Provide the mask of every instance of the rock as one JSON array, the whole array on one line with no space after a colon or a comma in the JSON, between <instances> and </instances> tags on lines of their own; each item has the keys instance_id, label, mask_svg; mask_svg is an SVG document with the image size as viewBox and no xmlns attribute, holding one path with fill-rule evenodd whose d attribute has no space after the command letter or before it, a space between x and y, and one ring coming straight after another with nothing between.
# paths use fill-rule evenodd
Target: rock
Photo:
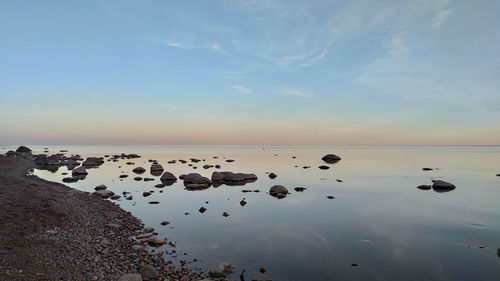
<instances>
[{"instance_id":1,"label":"rock","mask_svg":"<svg viewBox=\"0 0 500 281\"><path fill-rule=\"evenodd\" d=\"M429 185L421 185L417 186L418 189L423 190L430 190L431 188L431 186Z\"/></svg>"},{"instance_id":2,"label":"rock","mask_svg":"<svg viewBox=\"0 0 500 281\"><path fill-rule=\"evenodd\" d=\"M230 215L226 212L222 212L224 213L222 214L224 217L228 217Z\"/></svg>"},{"instance_id":3,"label":"rock","mask_svg":"<svg viewBox=\"0 0 500 281\"><path fill-rule=\"evenodd\" d=\"M163 184L157 184L153 187L158 188L163 188L166 186Z\"/></svg>"},{"instance_id":4,"label":"rock","mask_svg":"<svg viewBox=\"0 0 500 281\"><path fill-rule=\"evenodd\" d=\"M171 185L177 181L177 178L172 173L168 172L164 172L160 179L160 180L163 184L167 186Z\"/></svg>"},{"instance_id":5,"label":"rock","mask_svg":"<svg viewBox=\"0 0 500 281\"><path fill-rule=\"evenodd\" d=\"M126 174L122 174L118 177L121 178L126 178L129 176Z\"/></svg>"},{"instance_id":6,"label":"rock","mask_svg":"<svg viewBox=\"0 0 500 281\"><path fill-rule=\"evenodd\" d=\"M103 184L97 186L96 185L95 190L104 190L108 188Z\"/></svg>"},{"instance_id":7,"label":"rock","mask_svg":"<svg viewBox=\"0 0 500 281\"><path fill-rule=\"evenodd\" d=\"M497 177L500 177L500 174L496 174Z\"/></svg>"},{"instance_id":8,"label":"rock","mask_svg":"<svg viewBox=\"0 0 500 281\"><path fill-rule=\"evenodd\" d=\"M141 275L136 273L130 273L122 276L117 280L120 281L141 281L143 280Z\"/></svg>"},{"instance_id":9,"label":"rock","mask_svg":"<svg viewBox=\"0 0 500 281\"><path fill-rule=\"evenodd\" d=\"M162 226L165 226L171 223L167 221L164 221L162 222L161 223Z\"/></svg>"},{"instance_id":10,"label":"rock","mask_svg":"<svg viewBox=\"0 0 500 281\"><path fill-rule=\"evenodd\" d=\"M144 266L140 268L140 273L143 279L144 278L149 278L151 279L159 277L159 275L156 270L152 266L148 265L144 265Z\"/></svg>"},{"instance_id":11,"label":"rock","mask_svg":"<svg viewBox=\"0 0 500 281\"><path fill-rule=\"evenodd\" d=\"M227 159L226 162L230 163L235 162L235 160L229 159Z\"/></svg>"},{"instance_id":12,"label":"rock","mask_svg":"<svg viewBox=\"0 0 500 281\"><path fill-rule=\"evenodd\" d=\"M76 168L72 170L72 175L75 176L87 175L89 173L87 172L85 167L81 166L81 167Z\"/></svg>"},{"instance_id":13,"label":"rock","mask_svg":"<svg viewBox=\"0 0 500 281\"><path fill-rule=\"evenodd\" d=\"M335 163L341 160L341 157L338 156L334 154L328 154L324 156L323 155L322 160L325 162L331 164Z\"/></svg>"},{"instance_id":14,"label":"rock","mask_svg":"<svg viewBox=\"0 0 500 281\"><path fill-rule=\"evenodd\" d=\"M224 184L232 186L239 186L256 181L258 177L254 174L239 173L235 173L227 171L221 172L214 171L211 178L213 183L214 183L214 187L216 187L222 184Z\"/></svg>"},{"instance_id":15,"label":"rock","mask_svg":"<svg viewBox=\"0 0 500 281\"><path fill-rule=\"evenodd\" d=\"M155 229L152 227L145 227L143 230L144 233L149 233L154 232Z\"/></svg>"},{"instance_id":16,"label":"rock","mask_svg":"<svg viewBox=\"0 0 500 281\"><path fill-rule=\"evenodd\" d=\"M225 278L229 275L234 272L235 268L234 266L229 263L222 263L218 265L217 265L209 270L209 273L210 277L215 278Z\"/></svg>"},{"instance_id":17,"label":"rock","mask_svg":"<svg viewBox=\"0 0 500 281\"><path fill-rule=\"evenodd\" d=\"M16 149L16 152L22 155L22 156L29 157L32 155L32 150L25 146L21 146Z\"/></svg>"},{"instance_id":18,"label":"rock","mask_svg":"<svg viewBox=\"0 0 500 281\"><path fill-rule=\"evenodd\" d=\"M139 181L143 180L142 179L142 177L135 177L134 180Z\"/></svg>"},{"instance_id":19,"label":"rock","mask_svg":"<svg viewBox=\"0 0 500 281\"><path fill-rule=\"evenodd\" d=\"M130 196L126 197L126 200L132 200L133 198L133 196Z\"/></svg>"},{"instance_id":20,"label":"rock","mask_svg":"<svg viewBox=\"0 0 500 281\"><path fill-rule=\"evenodd\" d=\"M150 201L149 204L158 204L161 202L157 201Z\"/></svg>"},{"instance_id":21,"label":"rock","mask_svg":"<svg viewBox=\"0 0 500 281\"><path fill-rule=\"evenodd\" d=\"M132 171L137 174L143 174L146 170L145 168L141 167L137 167L132 170Z\"/></svg>"},{"instance_id":22,"label":"rock","mask_svg":"<svg viewBox=\"0 0 500 281\"><path fill-rule=\"evenodd\" d=\"M16 152L21 153L31 153L32 151L32 150L25 146L21 146L17 148L16 151Z\"/></svg>"},{"instance_id":23,"label":"rock","mask_svg":"<svg viewBox=\"0 0 500 281\"><path fill-rule=\"evenodd\" d=\"M456 188L455 185L452 184L445 181L437 180L435 181L434 181L432 185L432 189L437 192L448 192L453 190Z\"/></svg>"},{"instance_id":24,"label":"rock","mask_svg":"<svg viewBox=\"0 0 500 281\"><path fill-rule=\"evenodd\" d=\"M152 178L145 178L142 180L146 182L150 181L154 181L154 179Z\"/></svg>"},{"instance_id":25,"label":"rock","mask_svg":"<svg viewBox=\"0 0 500 281\"><path fill-rule=\"evenodd\" d=\"M307 169L311 168L311 166L303 166L303 169Z\"/></svg>"},{"instance_id":26,"label":"rock","mask_svg":"<svg viewBox=\"0 0 500 281\"><path fill-rule=\"evenodd\" d=\"M269 178L273 179L277 177L277 175L276 174L272 172L272 173L269 174Z\"/></svg>"},{"instance_id":27,"label":"rock","mask_svg":"<svg viewBox=\"0 0 500 281\"><path fill-rule=\"evenodd\" d=\"M137 245L134 245L130 248L135 251L139 251L144 249L145 248L141 245L135 244Z\"/></svg>"},{"instance_id":28,"label":"rock","mask_svg":"<svg viewBox=\"0 0 500 281\"><path fill-rule=\"evenodd\" d=\"M103 158L95 157L88 157L82 164L82 166L89 167L96 167L102 165L104 162Z\"/></svg>"},{"instance_id":29,"label":"rock","mask_svg":"<svg viewBox=\"0 0 500 281\"><path fill-rule=\"evenodd\" d=\"M421 169L424 171L429 171L433 170L433 168L429 168L425 167Z\"/></svg>"},{"instance_id":30,"label":"rock","mask_svg":"<svg viewBox=\"0 0 500 281\"><path fill-rule=\"evenodd\" d=\"M113 192L109 190L98 190L93 193L93 194L98 196L102 198L108 198L114 195L114 192Z\"/></svg>"},{"instance_id":31,"label":"rock","mask_svg":"<svg viewBox=\"0 0 500 281\"><path fill-rule=\"evenodd\" d=\"M322 165L318 167L319 169L326 170L330 168L330 167L323 165Z\"/></svg>"},{"instance_id":32,"label":"rock","mask_svg":"<svg viewBox=\"0 0 500 281\"><path fill-rule=\"evenodd\" d=\"M136 238L139 239L147 239L152 237L155 235L151 232L147 233L143 233L136 235Z\"/></svg>"},{"instance_id":33,"label":"rock","mask_svg":"<svg viewBox=\"0 0 500 281\"><path fill-rule=\"evenodd\" d=\"M497 255L500 259L500 248L497 248Z\"/></svg>"},{"instance_id":34,"label":"rock","mask_svg":"<svg viewBox=\"0 0 500 281\"><path fill-rule=\"evenodd\" d=\"M260 273L265 273L266 271L266 269L265 268L261 268L259 269Z\"/></svg>"},{"instance_id":35,"label":"rock","mask_svg":"<svg viewBox=\"0 0 500 281\"><path fill-rule=\"evenodd\" d=\"M62 179L63 182L68 183L73 183L78 181L80 179L73 177L66 177Z\"/></svg>"},{"instance_id":36,"label":"rock","mask_svg":"<svg viewBox=\"0 0 500 281\"><path fill-rule=\"evenodd\" d=\"M111 196L110 199L113 200L117 200L121 198L121 196L119 195L113 195L115 196Z\"/></svg>"},{"instance_id":37,"label":"rock","mask_svg":"<svg viewBox=\"0 0 500 281\"><path fill-rule=\"evenodd\" d=\"M244 200L241 200L240 203L241 206L244 206L248 203Z\"/></svg>"},{"instance_id":38,"label":"rock","mask_svg":"<svg viewBox=\"0 0 500 281\"><path fill-rule=\"evenodd\" d=\"M147 192L143 192L143 197L146 197L151 195L151 193L146 191Z\"/></svg>"},{"instance_id":39,"label":"rock","mask_svg":"<svg viewBox=\"0 0 500 281\"><path fill-rule=\"evenodd\" d=\"M270 195L279 199L285 198L287 196L288 192L288 190L284 187L280 185L275 185L270 188L269 193Z\"/></svg>"},{"instance_id":40,"label":"rock","mask_svg":"<svg viewBox=\"0 0 500 281\"><path fill-rule=\"evenodd\" d=\"M163 172L164 170L162 166L163 165L157 164L152 164L150 170L151 171L156 171Z\"/></svg>"},{"instance_id":41,"label":"rock","mask_svg":"<svg viewBox=\"0 0 500 281\"><path fill-rule=\"evenodd\" d=\"M150 238L142 241L148 242L147 243L152 246L158 247L166 243L166 240L161 238L155 237Z\"/></svg>"},{"instance_id":42,"label":"rock","mask_svg":"<svg viewBox=\"0 0 500 281\"><path fill-rule=\"evenodd\" d=\"M200 213L204 213L207 209L205 207L201 207L199 210Z\"/></svg>"},{"instance_id":43,"label":"rock","mask_svg":"<svg viewBox=\"0 0 500 281\"><path fill-rule=\"evenodd\" d=\"M332 196L327 196L328 199L334 199L336 197Z\"/></svg>"},{"instance_id":44,"label":"rock","mask_svg":"<svg viewBox=\"0 0 500 281\"><path fill-rule=\"evenodd\" d=\"M297 187L293 189L298 192L302 192L307 188L302 187Z\"/></svg>"},{"instance_id":45,"label":"rock","mask_svg":"<svg viewBox=\"0 0 500 281\"><path fill-rule=\"evenodd\" d=\"M184 186L185 186L187 190L200 190L205 189L210 187L212 183L211 180L196 173L191 173L189 174L184 176L183 181L184 179Z\"/></svg>"}]
</instances>

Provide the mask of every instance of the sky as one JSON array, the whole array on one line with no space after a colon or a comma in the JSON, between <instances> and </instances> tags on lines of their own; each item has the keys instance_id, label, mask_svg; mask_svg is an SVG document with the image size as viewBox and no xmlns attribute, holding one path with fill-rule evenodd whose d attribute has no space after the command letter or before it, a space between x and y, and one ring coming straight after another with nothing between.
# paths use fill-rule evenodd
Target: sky
<instances>
[{"instance_id":1,"label":"sky","mask_svg":"<svg viewBox=\"0 0 500 281\"><path fill-rule=\"evenodd\" d=\"M146 1L128 0L34 1L2 0L0 8L0 144L214 144L261 145L423 145L500 144L500 1L407 0L355 1L318 0L314 1L278 0Z\"/></svg>"}]
</instances>

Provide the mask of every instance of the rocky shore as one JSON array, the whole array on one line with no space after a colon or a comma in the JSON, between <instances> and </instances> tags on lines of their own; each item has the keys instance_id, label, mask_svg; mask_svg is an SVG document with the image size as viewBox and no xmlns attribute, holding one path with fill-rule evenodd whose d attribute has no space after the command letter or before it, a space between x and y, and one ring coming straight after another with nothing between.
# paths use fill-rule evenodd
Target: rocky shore
<instances>
[{"instance_id":1,"label":"rocky shore","mask_svg":"<svg viewBox=\"0 0 500 281\"><path fill-rule=\"evenodd\" d=\"M165 260L160 250L152 253L145 250L146 241L138 241L132 238L143 232L144 226L141 221L114 203L94 195L76 190L61 184L46 181L27 173L36 165L30 156L17 154L8 156L0 155L0 221L0 280L168 280L200 280L205 278L202 273L182 266L175 267L170 260Z\"/></svg>"}]
</instances>

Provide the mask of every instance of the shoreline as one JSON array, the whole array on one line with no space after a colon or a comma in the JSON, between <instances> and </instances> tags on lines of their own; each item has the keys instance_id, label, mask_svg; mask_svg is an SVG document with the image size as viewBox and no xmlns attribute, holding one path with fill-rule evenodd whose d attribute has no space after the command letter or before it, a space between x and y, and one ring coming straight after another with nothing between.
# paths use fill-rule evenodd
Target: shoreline
<instances>
[{"instance_id":1,"label":"shoreline","mask_svg":"<svg viewBox=\"0 0 500 281\"><path fill-rule=\"evenodd\" d=\"M203 274L186 267L174 267L171 261L165 261L161 251L150 253L143 248L131 246L142 244L132 239L145 228L141 221L115 203L59 183L47 181L27 173L37 165L28 157L12 157L0 155L0 222L3 226L0 230L0 280L117 280L128 273L128 278L138 278L142 273L142 280L197 280L204 279ZM152 269L158 274L156 278L152 272L150 279L144 272ZM141 280L141 279L122 279L126 280Z\"/></svg>"}]
</instances>

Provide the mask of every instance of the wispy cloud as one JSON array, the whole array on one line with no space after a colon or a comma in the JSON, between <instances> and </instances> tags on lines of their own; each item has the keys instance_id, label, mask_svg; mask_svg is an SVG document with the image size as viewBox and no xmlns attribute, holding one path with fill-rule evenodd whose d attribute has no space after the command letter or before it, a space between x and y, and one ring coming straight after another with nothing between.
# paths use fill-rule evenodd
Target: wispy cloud
<instances>
[{"instance_id":1,"label":"wispy cloud","mask_svg":"<svg viewBox=\"0 0 500 281\"><path fill-rule=\"evenodd\" d=\"M290 88L281 88L276 91L277 94L289 96L308 97L314 97L315 95L309 92L304 91L296 89Z\"/></svg>"},{"instance_id":2,"label":"wispy cloud","mask_svg":"<svg viewBox=\"0 0 500 281\"><path fill-rule=\"evenodd\" d=\"M251 94L253 91L250 89L246 87L239 85L235 85L231 87L239 92L239 93L244 94Z\"/></svg>"}]
</instances>

